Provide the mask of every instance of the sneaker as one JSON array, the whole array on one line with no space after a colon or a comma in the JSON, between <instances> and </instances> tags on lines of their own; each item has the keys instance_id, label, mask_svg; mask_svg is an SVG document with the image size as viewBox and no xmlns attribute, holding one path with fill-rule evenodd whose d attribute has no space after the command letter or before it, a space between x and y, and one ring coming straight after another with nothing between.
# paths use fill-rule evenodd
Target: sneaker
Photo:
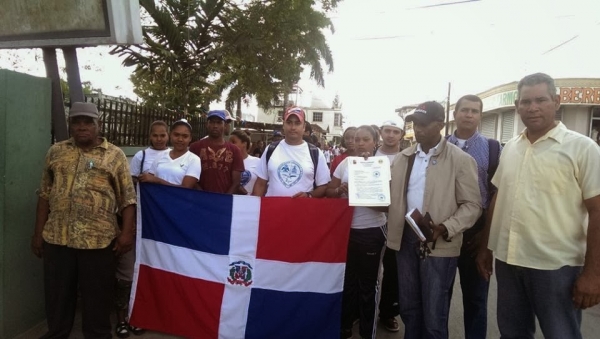
<instances>
[{"instance_id":1,"label":"sneaker","mask_svg":"<svg viewBox=\"0 0 600 339\"><path fill-rule=\"evenodd\" d=\"M129 331L128 324L125 322L121 322L119 323L118 323L115 330L115 334L116 334L118 338L127 338L130 336Z\"/></svg>"},{"instance_id":2,"label":"sneaker","mask_svg":"<svg viewBox=\"0 0 600 339\"><path fill-rule=\"evenodd\" d=\"M391 317L393 318L381 319L380 320L383 325L385 329L391 332L398 332L399 330L399 326L398 322L395 317Z\"/></svg>"},{"instance_id":3,"label":"sneaker","mask_svg":"<svg viewBox=\"0 0 600 339\"><path fill-rule=\"evenodd\" d=\"M135 335L138 336L142 335L146 332L145 329L137 327L130 325L129 326L129 331Z\"/></svg>"}]
</instances>

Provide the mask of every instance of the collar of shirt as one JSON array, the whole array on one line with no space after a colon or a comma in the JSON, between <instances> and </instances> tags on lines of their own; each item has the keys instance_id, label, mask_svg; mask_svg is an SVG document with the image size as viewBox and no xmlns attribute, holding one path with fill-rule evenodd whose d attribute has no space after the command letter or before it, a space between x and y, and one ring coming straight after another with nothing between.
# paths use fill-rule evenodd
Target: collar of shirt
<instances>
[{"instance_id":1,"label":"collar of shirt","mask_svg":"<svg viewBox=\"0 0 600 339\"><path fill-rule=\"evenodd\" d=\"M102 137L101 136L102 142L98 145L93 148L99 147L105 149L105 150L108 149L108 142L106 138ZM73 138L71 138L67 140L67 142L68 144L74 147L77 147L75 143Z\"/></svg>"},{"instance_id":2,"label":"collar of shirt","mask_svg":"<svg viewBox=\"0 0 600 339\"><path fill-rule=\"evenodd\" d=\"M541 142L549 138L553 139L560 144L562 144L564 138L567 130L566 126L562 122L558 122L558 124L544 135L537 140L533 144ZM524 139L529 142L526 135L527 129L524 129L519 136L520 141Z\"/></svg>"},{"instance_id":3,"label":"collar of shirt","mask_svg":"<svg viewBox=\"0 0 600 339\"><path fill-rule=\"evenodd\" d=\"M430 149L428 153L426 153L422 150L421 145L419 142L417 145L416 154L420 157L424 158L426 157L430 157L435 154L438 148L442 142L443 138L442 137L440 141L437 145Z\"/></svg>"},{"instance_id":4,"label":"collar of shirt","mask_svg":"<svg viewBox=\"0 0 600 339\"><path fill-rule=\"evenodd\" d=\"M466 140L464 147L461 149L465 150L468 150L474 142L480 138L480 134L477 130L470 138ZM458 139L455 134L456 133L452 133L448 139L448 143L449 142L455 145L458 145Z\"/></svg>"}]
</instances>

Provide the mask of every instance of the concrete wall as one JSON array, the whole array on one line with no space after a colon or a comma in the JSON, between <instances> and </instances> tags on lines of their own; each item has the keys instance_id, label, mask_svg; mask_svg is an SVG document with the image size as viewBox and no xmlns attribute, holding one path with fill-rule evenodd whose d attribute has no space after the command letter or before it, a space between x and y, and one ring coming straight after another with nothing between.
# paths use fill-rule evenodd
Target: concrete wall
<instances>
[{"instance_id":1,"label":"concrete wall","mask_svg":"<svg viewBox=\"0 0 600 339\"><path fill-rule=\"evenodd\" d=\"M0 69L0 338L11 338L44 320L44 310L42 261L36 258L30 251L30 240L33 233L37 197L35 192L39 185L44 158L50 144L50 128L51 86L49 79L38 78Z\"/></svg>"}]
</instances>

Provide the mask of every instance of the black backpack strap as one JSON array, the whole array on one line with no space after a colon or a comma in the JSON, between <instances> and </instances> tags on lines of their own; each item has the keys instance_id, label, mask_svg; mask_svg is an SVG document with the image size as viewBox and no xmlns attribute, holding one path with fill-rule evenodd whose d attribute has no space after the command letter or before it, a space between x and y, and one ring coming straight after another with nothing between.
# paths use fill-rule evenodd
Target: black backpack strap
<instances>
[{"instance_id":1,"label":"black backpack strap","mask_svg":"<svg viewBox=\"0 0 600 339\"><path fill-rule=\"evenodd\" d=\"M145 159L146 154L145 150L142 150L142 158L140 166L140 175L143 174L143 170Z\"/></svg>"},{"instance_id":2,"label":"black backpack strap","mask_svg":"<svg viewBox=\"0 0 600 339\"><path fill-rule=\"evenodd\" d=\"M487 170L488 178L488 192L490 196L496 190L491 181L498 167L499 163L499 159L500 145L499 141L492 139L488 139L489 153L488 172Z\"/></svg>"},{"instance_id":3,"label":"black backpack strap","mask_svg":"<svg viewBox=\"0 0 600 339\"><path fill-rule=\"evenodd\" d=\"M280 141L275 141L277 142L273 142L268 145L266 156L266 163L268 166L268 163L275 149L279 144Z\"/></svg>"},{"instance_id":4,"label":"black backpack strap","mask_svg":"<svg viewBox=\"0 0 600 339\"><path fill-rule=\"evenodd\" d=\"M317 187L316 182L316 176L319 157L319 148L309 143L308 144L309 150L312 162L313 162L314 169L313 184L313 189Z\"/></svg>"}]
</instances>

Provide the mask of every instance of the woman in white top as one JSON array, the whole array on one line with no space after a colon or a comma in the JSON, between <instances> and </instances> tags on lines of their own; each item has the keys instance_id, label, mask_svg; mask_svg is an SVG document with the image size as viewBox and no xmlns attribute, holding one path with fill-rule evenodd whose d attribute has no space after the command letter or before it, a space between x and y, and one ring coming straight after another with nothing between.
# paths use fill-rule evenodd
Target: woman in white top
<instances>
[{"instance_id":1,"label":"woman in white top","mask_svg":"<svg viewBox=\"0 0 600 339\"><path fill-rule=\"evenodd\" d=\"M375 339L376 323L375 319L378 301L379 279L379 271L386 239L384 227L386 223L386 214L367 207L354 207L349 241L344 283L342 305L342 319L341 338L351 338L353 321L359 316L359 332L361 338ZM360 127L355 131L354 144L358 155L365 157L373 156L379 137L378 132L370 126L365 125ZM348 191L348 162L350 158L345 158L336 169L326 191L326 196L334 198L347 197Z\"/></svg>"},{"instance_id":2,"label":"woman in white top","mask_svg":"<svg viewBox=\"0 0 600 339\"><path fill-rule=\"evenodd\" d=\"M193 188L199 179L201 174L200 158L187 150L191 139L192 128L185 118L175 122L171 127L170 138L173 148L170 152L164 154L156 159L148 173L144 173L139 176L140 182L150 182L159 184L189 188Z\"/></svg>"},{"instance_id":3,"label":"woman in white top","mask_svg":"<svg viewBox=\"0 0 600 339\"><path fill-rule=\"evenodd\" d=\"M136 335L144 333L143 329L128 325L127 313L129 306L129 299L131 291L135 258L135 248L118 258L116 272L117 286L116 295L117 293L116 302L117 323L115 334L120 338L128 337L130 332ZM130 172L135 182L139 175L149 170L155 159L163 154L169 152L167 145L169 139L168 132L168 125L163 121L154 121L150 126L150 147L135 154L130 163Z\"/></svg>"},{"instance_id":4,"label":"woman in white top","mask_svg":"<svg viewBox=\"0 0 600 339\"><path fill-rule=\"evenodd\" d=\"M148 172L154 161L164 153L168 153L169 149L167 146L169 140L168 129L168 125L163 121L154 121L150 126L150 147L136 153L132 159L130 165L130 172L135 181L138 177L138 176L145 172Z\"/></svg>"},{"instance_id":5,"label":"woman in white top","mask_svg":"<svg viewBox=\"0 0 600 339\"><path fill-rule=\"evenodd\" d=\"M245 170L241 174L240 187L238 191L239 194L248 195L252 193L257 177L256 172L261 160L259 158L249 155L248 152L252 145L249 132L240 130L233 130L228 141L237 146L240 150L243 159Z\"/></svg>"}]
</instances>

